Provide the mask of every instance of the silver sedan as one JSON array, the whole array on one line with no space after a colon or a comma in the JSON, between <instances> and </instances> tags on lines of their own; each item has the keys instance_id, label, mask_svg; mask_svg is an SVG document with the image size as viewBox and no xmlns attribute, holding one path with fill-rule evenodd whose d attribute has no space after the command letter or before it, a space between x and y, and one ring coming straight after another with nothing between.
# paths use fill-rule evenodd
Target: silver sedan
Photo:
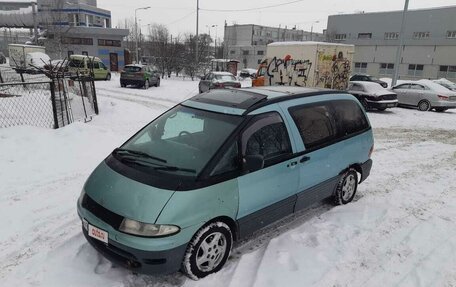
<instances>
[{"instance_id":1,"label":"silver sedan","mask_svg":"<svg viewBox=\"0 0 456 287\"><path fill-rule=\"evenodd\" d=\"M447 110L456 108L456 93L430 80L421 80L417 81L406 81L391 88L397 94L397 98L399 102L399 106L416 107L421 111L427 111L434 109L438 112L443 112Z\"/></svg>"}]
</instances>

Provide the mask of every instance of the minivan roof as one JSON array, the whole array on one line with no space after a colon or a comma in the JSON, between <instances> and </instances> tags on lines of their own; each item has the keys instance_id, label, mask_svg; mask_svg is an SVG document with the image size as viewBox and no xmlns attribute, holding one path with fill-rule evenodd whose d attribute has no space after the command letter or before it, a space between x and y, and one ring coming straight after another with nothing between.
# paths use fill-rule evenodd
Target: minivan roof
<instances>
[{"instance_id":1,"label":"minivan roof","mask_svg":"<svg viewBox=\"0 0 456 287\"><path fill-rule=\"evenodd\" d=\"M345 92L327 89L298 87L294 86L268 86L266 87L261 87L237 89L217 89L197 95L184 102L183 105L191 107L223 113L241 115L263 106L287 100L292 97L294 98L307 97L328 94L340 94Z\"/></svg>"}]
</instances>

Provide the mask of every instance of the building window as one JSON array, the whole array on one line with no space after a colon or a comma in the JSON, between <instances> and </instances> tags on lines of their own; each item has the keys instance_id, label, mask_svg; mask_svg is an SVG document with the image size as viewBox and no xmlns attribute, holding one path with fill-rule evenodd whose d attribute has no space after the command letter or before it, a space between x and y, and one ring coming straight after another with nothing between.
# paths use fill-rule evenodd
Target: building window
<instances>
[{"instance_id":1,"label":"building window","mask_svg":"<svg viewBox=\"0 0 456 287\"><path fill-rule=\"evenodd\" d=\"M358 35L358 39L371 39L372 37L372 33L359 33Z\"/></svg>"},{"instance_id":2,"label":"building window","mask_svg":"<svg viewBox=\"0 0 456 287\"><path fill-rule=\"evenodd\" d=\"M447 31L447 36L445 37L450 38L456 38L456 30L452 31Z\"/></svg>"},{"instance_id":3,"label":"building window","mask_svg":"<svg viewBox=\"0 0 456 287\"><path fill-rule=\"evenodd\" d=\"M430 36L430 32L414 32L413 34L413 38L416 39L420 39L429 38Z\"/></svg>"},{"instance_id":4,"label":"building window","mask_svg":"<svg viewBox=\"0 0 456 287\"><path fill-rule=\"evenodd\" d=\"M72 51L68 51L68 58L71 58L69 57L75 53Z\"/></svg>"},{"instance_id":5,"label":"building window","mask_svg":"<svg viewBox=\"0 0 456 287\"><path fill-rule=\"evenodd\" d=\"M445 78L456 79L456 66L440 66L439 72L438 75L439 78Z\"/></svg>"},{"instance_id":6,"label":"building window","mask_svg":"<svg viewBox=\"0 0 456 287\"><path fill-rule=\"evenodd\" d=\"M249 50L245 50L241 51L244 52L241 54L245 55L249 55Z\"/></svg>"},{"instance_id":7,"label":"building window","mask_svg":"<svg viewBox=\"0 0 456 287\"><path fill-rule=\"evenodd\" d=\"M119 40L113 40L99 39L98 42L98 46L108 46L117 47L121 47L121 41Z\"/></svg>"},{"instance_id":8,"label":"building window","mask_svg":"<svg viewBox=\"0 0 456 287\"><path fill-rule=\"evenodd\" d=\"M424 68L424 65L416 64L410 64L408 67L408 75L411 76L418 77L422 77Z\"/></svg>"},{"instance_id":9,"label":"building window","mask_svg":"<svg viewBox=\"0 0 456 287\"><path fill-rule=\"evenodd\" d=\"M392 63L382 63L380 64L379 75L392 75L394 71L394 64Z\"/></svg>"},{"instance_id":10,"label":"building window","mask_svg":"<svg viewBox=\"0 0 456 287\"><path fill-rule=\"evenodd\" d=\"M62 38L62 44L79 45L93 45L93 39L91 38L79 38L70 37L66 37Z\"/></svg>"},{"instance_id":11,"label":"building window","mask_svg":"<svg viewBox=\"0 0 456 287\"><path fill-rule=\"evenodd\" d=\"M236 53L235 52L234 50L230 50L230 54L232 55Z\"/></svg>"},{"instance_id":12,"label":"building window","mask_svg":"<svg viewBox=\"0 0 456 287\"><path fill-rule=\"evenodd\" d=\"M82 51L82 55L88 56L88 52L86 51Z\"/></svg>"},{"instance_id":13,"label":"building window","mask_svg":"<svg viewBox=\"0 0 456 287\"><path fill-rule=\"evenodd\" d=\"M363 62L356 62L355 65L354 72L357 73L366 74L367 72L367 63Z\"/></svg>"},{"instance_id":14,"label":"building window","mask_svg":"<svg viewBox=\"0 0 456 287\"><path fill-rule=\"evenodd\" d=\"M397 32L386 32L385 35L385 40L395 40L399 38L399 33Z\"/></svg>"},{"instance_id":15,"label":"building window","mask_svg":"<svg viewBox=\"0 0 456 287\"><path fill-rule=\"evenodd\" d=\"M343 41L341 40L346 40L346 34L336 34L335 36L335 40L339 40Z\"/></svg>"},{"instance_id":16,"label":"building window","mask_svg":"<svg viewBox=\"0 0 456 287\"><path fill-rule=\"evenodd\" d=\"M264 51L262 50L258 50L257 53L257 55L264 55Z\"/></svg>"}]
</instances>

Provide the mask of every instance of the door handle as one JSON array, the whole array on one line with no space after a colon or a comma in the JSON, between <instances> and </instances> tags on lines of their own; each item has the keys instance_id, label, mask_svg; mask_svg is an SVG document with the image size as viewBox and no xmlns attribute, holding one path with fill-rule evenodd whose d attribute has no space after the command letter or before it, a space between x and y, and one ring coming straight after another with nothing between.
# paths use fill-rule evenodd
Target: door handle
<instances>
[{"instance_id":1,"label":"door handle","mask_svg":"<svg viewBox=\"0 0 456 287\"><path fill-rule=\"evenodd\" d=\"M296 161L294 161L290 163L286 166L289 167L293 167L297 165L299 163Z\"/></svg>"},{"instance_id":2,"label":"door handle","mask_svg":"<svg viewBox=\"0 0 456 287\"><path fill-rule=\"evenodd\" d=\"M303 156L300 161L300 163L302 163L306 162L310 160L310 157L308 156Z\"/></svg>"}]
</instances>

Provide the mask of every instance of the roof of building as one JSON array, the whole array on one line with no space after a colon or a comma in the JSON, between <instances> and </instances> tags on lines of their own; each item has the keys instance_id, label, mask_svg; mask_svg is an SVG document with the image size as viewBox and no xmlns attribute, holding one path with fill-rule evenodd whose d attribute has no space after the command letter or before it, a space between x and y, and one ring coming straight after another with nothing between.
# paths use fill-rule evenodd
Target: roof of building
<instances>
[{"instance_id":1,"label":"roof of building","mask_svg":"<svg viewBox=\"0 0 456 287\"><path fill-rule=\"evenodd\" d=\"M389 13L401 13L404 11L402 10L393 10L391 11L383 11L369 12L361 11L363 12L353 13L346 13L348 14L342 13L344 14L329 15L329 17L338 17L358 15L376 14ZM447 6L435 7L429 8L409 9L408 9L407 13L412 12L427 11L438 10L455 9L456 5L449 5Z\"/></svg>"},{"instance_id":2,"label":"roof of building","mask_svg":"<svg viewBox=\"0 0 456 287\"><path fill-rule=\"evenodd\" d=\"M268 47L287 46L309 46L316 45L335 46L341 46L354 47L354 45L348 44L333 43L327 42L306 41L289 41L287 42L274 42L267 45Z\"/></svg>"}]
</instances>

